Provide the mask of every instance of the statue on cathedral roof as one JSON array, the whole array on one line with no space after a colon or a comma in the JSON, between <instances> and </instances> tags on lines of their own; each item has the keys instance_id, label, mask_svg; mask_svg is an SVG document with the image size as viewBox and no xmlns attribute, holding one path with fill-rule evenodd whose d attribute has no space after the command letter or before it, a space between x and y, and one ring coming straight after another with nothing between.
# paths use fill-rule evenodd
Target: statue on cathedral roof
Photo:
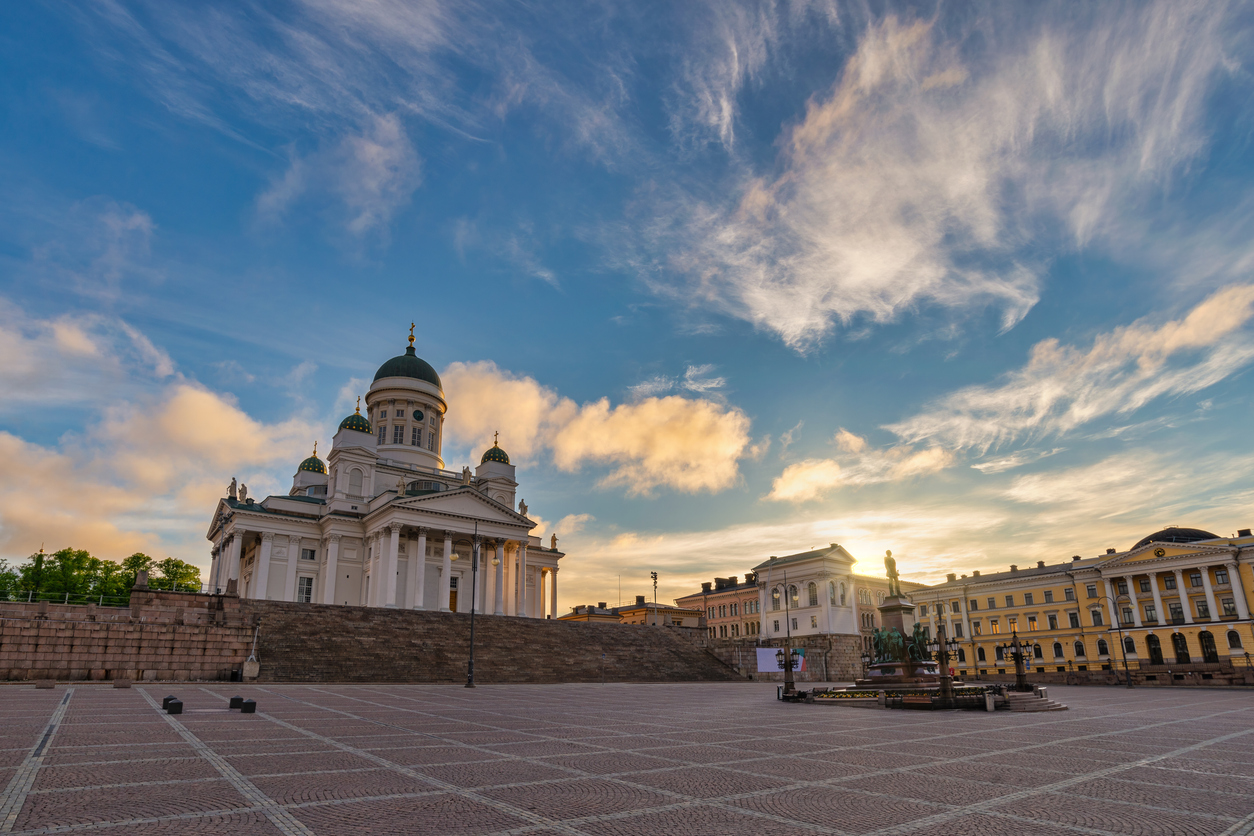
<instances>
[{"instance_id":1,"label":"statue on cathedral roof","mask_svg":"<svg viewBox=\"0 0 1254 836\"><path fill-rule=\"evenodd\" d=\"M238 498L238 494L237 481L235 477L233 477L228 488L228 497L234 500Z\"/></svg>"}]
</instances>

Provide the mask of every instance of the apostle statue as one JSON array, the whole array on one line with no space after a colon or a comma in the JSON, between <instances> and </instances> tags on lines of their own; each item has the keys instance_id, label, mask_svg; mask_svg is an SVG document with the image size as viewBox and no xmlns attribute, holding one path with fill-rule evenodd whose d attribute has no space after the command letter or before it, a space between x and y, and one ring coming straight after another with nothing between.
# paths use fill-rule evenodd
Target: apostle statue
<instances>
[{"instance_id":1,"label":"apostle statue","mask_svg":"<svg viewBox=\"0 0 1254 836\"><path fill-rule=\"evenodd\" d=\"M518 506L518 513L526 517L528 510L528 508L524 500L520 499Z\"/></svg>"},{"instance_id":2,"label":"apostle statue","mask_svg":"<svg viewBox=\"0 0 1254 836\"><path fill-rule=\"evenodd\" d=\"M462 485L471 485L471 472L468 466L463 466L462 475Z\"/></svg>"},{"instance_id":3,"label":"apostle statue","mask_svg":"<svg viewBox=\"0 0 1254 836\"><path fill-rule=\"evenodd\" d=\"M229 486L228 487L228 497L234 500L238 498L238 494L237 481L235 477L233 477Z\"/></svg>"},{"instance_id":4,"label":"apostle statue","mask_svg":"<svg viewBox=\"0 0 1254 836\"><path fill-rule=\"evenodd\" d=\"M551 537L551 551L557 551L557 545L558 539L555 533Z\"/></svg>"},{"instance_id":5,"label":"apostle statue","mask_svg":"<svg viewBox=\"0 0 1254 836\"><path fill-rule=\"evenodd\" d=\"M247 489L246 485L240 483L238 497L240 502L248 503Z\"/></svg>"}]
</instances>

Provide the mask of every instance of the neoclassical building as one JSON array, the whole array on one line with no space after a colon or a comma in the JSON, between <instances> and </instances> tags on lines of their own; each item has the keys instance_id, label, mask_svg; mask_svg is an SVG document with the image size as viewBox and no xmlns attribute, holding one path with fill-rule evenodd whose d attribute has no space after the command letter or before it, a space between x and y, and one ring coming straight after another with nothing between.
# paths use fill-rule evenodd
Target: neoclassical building
<instances>
[{"instance_id":1,"label":"neoclassical building","mask_svg":"<svg viewBox=\"0 0 1254 836\"><path fill-rule=\"evenodd\" d=\"M555 536L547 547L529 533L534 525L517 493L516 471L505 451L495 444L485 452L475 470L447 471L441 453L448 407L437 371L415 354L412 332L405 352L380 366L365 396L365 415L360 408L341 422L325 462L314 453L298 465L289 494L256 500L232 483L227 496L219 501L206 535L212 544L209 587L223 591L233 581L240 597L311 603L470 612L472 592L471 547L480 542L477 612L538 618L555 617L559 553Z\"/></svg>"}]
</instances>

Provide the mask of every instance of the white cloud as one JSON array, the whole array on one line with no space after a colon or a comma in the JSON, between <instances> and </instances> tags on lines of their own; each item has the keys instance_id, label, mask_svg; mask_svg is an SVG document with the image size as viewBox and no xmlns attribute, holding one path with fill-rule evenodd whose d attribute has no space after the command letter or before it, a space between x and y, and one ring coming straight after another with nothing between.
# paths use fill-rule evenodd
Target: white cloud
<instances>
[{"instance_id":1,"label":"white cloud","mask_svg":"<svg viewBox=\"0 0 1254 836\"><path fill-rule=\"evenodd\" d=\"M1110 415L1128 415L1158 398L1195 393L1220 381L1254 361L1254 337L1246 326L1254 315L1254 285L1227 287L1211 295L1181 319L1156 325L1144 320L1097 337L1088 349L1063 345L1053 338L1034 345L1027 365L1008 374L997 386L972 386L951 393L917 416L885 427L909 443L927 441L955 449L973 449L981 452L1018 440L1064 435L1098 418Z\"/></svg>"},{"instance_id":2,"label":"white cloud","mask_svg":"<svg viewBox=\"0 0 1254 836\"><path fill-rule=\"evenodd\" d=\"M994 474L1017 468L1057 454L1066 450L1066 448L1054 448L1050 450L1024 450L1005 456L974 463L971 468L986 474Z\"/></svg>"},{"instance_id":3,"label":"white cloud","mask_svg":"<svg viewBox=\"0 0 1254 836\"><path fill-rule=\"evenodd\" d=\"M1060 22L1007 9L984 14L966 44L962 28L888 18L869 26L830 94L811 99L805 118L780 136L783 152L770 175L747 170L726 200L674 193L647 234L662 260L689 280L677 287L656 272L648 273L655 289L744 318L802 350L827 334L836 322L890 322L906 310L931 304L957 312L991 306L1001 309L1002 328L1012 327L1037 302L1040 266L1021 256L1023 242L1053 225L1065 227L1079 246L1100 236L1109 222L1205 149L1202 103L1216 76L1230 71L1222 44L1225 10L1221 5L1164 3L1136 8L1091 7ZM727 122L713 116L705 119L726 136Z\"/></svg>"},{"instance_id":4,"label":"white cloud","mask_svg":"<svg viewBox=\"0 0 1254 836\"><path fill-rule=\"evenodd\" d=\"M632 403L612 406L607 398L579 405L531 378L512 375L487 362L452 364L441 374L449 400L458 404L458 412L451 416L447 432L452 442L480 447L490 445L493 432L501 430L501 446L517 459L528 460L548 452L557 468L572 472L591 465L609 468L600 484L625 487L629 494L648 494L661 486L684 492L720 491L733 485L739 477L738 460L751 454L748 417L741 411L709 400L674 396L644 398Z\"/></svg>"},{"instance_id":5,"label":"white cloud","mask_svg":"<svg viewBox=\"0 0 1254 836\"><path fill-rule=\"evenodd\" d=\"M819 459L813 458L789 465L773 483L771 491L765 499L798 503L816 500L844 485L854 486L906 480L940 471L952 464L953 454L939 447L929 447L919 450L903 445L882 449L871 449L865 439L841 428L832 440L844 457L845 463L833 458Z\"/></svg>"},{"instance_id":6,"label":"white cloud","mask_svg":"<svg viewBox=\"0 0 1254 836\"><path fill-rule=\"evenodd\" d=\"M723 388L726 384L726 379L722 377L711 377L710 374L717 368L712 364L688 365L681 377L657 375L629 388L634 397L648 397L679 390L700 394L706 394Z\"/></svg>"}]
</instances>

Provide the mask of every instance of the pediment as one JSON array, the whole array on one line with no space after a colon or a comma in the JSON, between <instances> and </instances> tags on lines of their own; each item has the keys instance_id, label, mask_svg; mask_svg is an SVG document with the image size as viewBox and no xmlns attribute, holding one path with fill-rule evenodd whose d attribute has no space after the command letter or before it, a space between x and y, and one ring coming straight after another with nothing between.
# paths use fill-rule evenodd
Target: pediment
<instances>
[{"instance_id":1,"label":"pediment","mask_svg":"<svg viewBox=\"0 0 1254 836\"><path fill-rule=\"evenodd\" d=\"M429 513L480 520L512 526L520 526L528 530L536 526L535 522L471 488L459 488L451 491L404 498L389 503L384 509L405 509Z\"/></svg>"},{"instance_id":2,"label":"pediment","mask_svg":"<svg viewBox=\"0 0 1254 836\"><path fill-rule=\"evenodd\" d=\"M1222 546L1194 544L1173 544L1152 542L1124 553L1113 555L1098 564L1099 569L1110 569L1122 566L1130 566L1149 562L1166 561L1184 556L1194 556L1230 554L1231 550Z\"/></svg>"}]
</instances>

